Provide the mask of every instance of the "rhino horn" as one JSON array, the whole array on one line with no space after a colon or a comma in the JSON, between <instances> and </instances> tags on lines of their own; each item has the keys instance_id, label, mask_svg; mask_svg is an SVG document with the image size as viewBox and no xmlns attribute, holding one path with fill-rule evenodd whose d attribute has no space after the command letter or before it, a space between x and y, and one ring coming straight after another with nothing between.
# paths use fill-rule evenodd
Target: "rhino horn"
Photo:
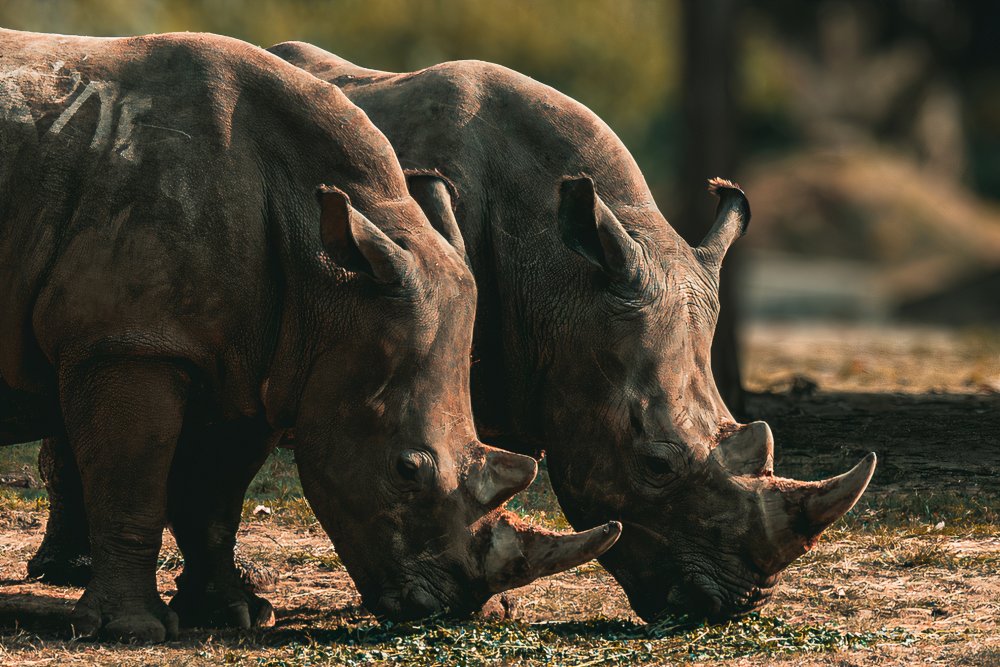
<instances>
[{"instance_id":1,"label":"rhino horn","mask_svg":"<svg viewBox=\"0 0 1000 667\"><path fill-rule=\"evenodd\" d=\"M875 470L877 459L875 453L870 453L848 472L829 479L817 482L804 482L782 479L774 479L772 487L764 492L763 503L763 519L765 531L769 538L771 555L760 565L774 574L778 572L800 555L810 549L824 530L853 507L866 489Z\"/></svg>"},{"instance_id":2,"label":"rhino horn","mask_svg":"<svg viewBox=\"0 0 1000 667\"><path fill-rule=\"evenodd\" d=\"M533 458L485 445L476 444L477 451L471 457L474 462L470 467L465 479L466 487L485 513L496 508L517 493L529 486L537 474L537 463Z\"/></svg>"},{"instance_id":3,"label":"rhino horn","mask_svg":"<svg viewBox=\"0 0 1000 667\"><path fill-rule=\"evenodd\" d=\"M525 585L537 579L580 565L598 557L614 545L621 533L621 524L615 521L578 533L561 534L525 524L506 511L490 519L483 528L486 539L485 545L484 568L487 585L491 593L497 593Z\"/></svg>"},{"instance_id":4,"label":"rhino horn","mask_svg":"<svg viewBox=\"0 0 1000 667\"><path fill-rule=\"evenodd\" d=\"M759 421L749 424L722 440L712 453L729 472L735 475L769 475L773 474L774 442L773 435L767 423Z\"/></svg>"},{"instance_id":5,"label":"rhino horn","mask_svg":"<svg viewBox=\"0 0 1000 667\"><path fill-rule=\"evenodd\" d=\"M736 183L720 178L713 178L708 181L710 192L719 198L715 221L712 228L702 242L695 250L703 264L717 271L730 245L747 231L751 217L751 213L748 201L743 191Z\"/></svg>"}]
</instances>

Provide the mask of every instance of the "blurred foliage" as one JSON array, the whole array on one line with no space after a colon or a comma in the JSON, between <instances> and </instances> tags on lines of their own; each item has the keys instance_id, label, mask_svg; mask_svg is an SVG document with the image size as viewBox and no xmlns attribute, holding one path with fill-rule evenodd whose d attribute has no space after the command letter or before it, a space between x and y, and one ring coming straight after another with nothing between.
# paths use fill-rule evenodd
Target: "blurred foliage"
<instances>
[{"instance_id":1,"label":"blurred foliage","mask_svg":"<svg viewBox=\"0 0 1000 667\"><path fill-rule=\"evenodd\" d=\"M313 43L363 66L392 71L409 71L453 59L480 59L503 64L556 87L594 109L634 148L647 143L654 120L675 103L676 82L674 37L676 6L673 1L627 0L425 0L418 2L408 0L219 0L201 2L194 0L0 0L0 26L25 30L107 36L190 30L226 34L265 47L284 41L299 40Z\"/></svg>"},{"instance_id":2,"label":"blurred foliage","mask_svg":"<svg viewBox=\"0 0 1000 667\"><path fill-rule=\"evenodd\" d=\"M548 83L591 107L615 129L635 154L655 192L669 194L677 166L677 145L683 131L679 119L680 0L113 0L0 0L0 26L33 31L111 36L187 30L227 34L265 47L286 40L309 41L365 67L406 72L447 60L473 58L500 63ZM986 193L1000 197L999 115L1000 83L992 66L997 48L971 0L869 3L862 0L828 0L808 4L784 0L761 0L741 4L738 96L742 115L742 157L794 150L800 146L862 136L913 155L913 160L939 162ZM1000 16L1000 9L989 8L989 17Z\"/></svg>"}]
</instances>

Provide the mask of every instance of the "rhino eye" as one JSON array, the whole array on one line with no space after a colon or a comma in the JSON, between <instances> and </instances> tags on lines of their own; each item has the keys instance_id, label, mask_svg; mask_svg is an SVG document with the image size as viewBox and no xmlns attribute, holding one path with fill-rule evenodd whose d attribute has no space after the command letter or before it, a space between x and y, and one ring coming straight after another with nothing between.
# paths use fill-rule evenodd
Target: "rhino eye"
<instances>
[{"instance_id":1,"label":"rhino eye","mask_svg":"<svg viewBox=\"0 0 1000 667\"><path fill-rule=\"evenodd\" d=\"M402 457L397 463L397 472L403 479L410 480L416 480L419 473L419 465L416 459L406 457Z\"/></svg>"},{"instance_id":2,"label":"rhino eye","mask_svg":"<svg viewBox=\"0 0 1000 667\"><path fill-rule=\"evenodd\" d=\"M667 477L674 473L673 468L670 462L658 456L644 456L644 462L647 469L651 474L657 477Z\"/></svg>"},{"instance_id":3,"label":"rhino eye","mask_svg":"<svg viewBox=\"0 0 1000 667\"><path fill-rule=\"evenodd\" d=\"M650 443L640 448L637 463L641 470L640 477L648 485L662 491L673 487L686 475L688 470L687 453L683 446L673 441L661 441Z\"/></svg>"},{"instance_id":4,"label":"rhino eye","mask_svg":"<svg viewBox=\"0 0 1000 667\"><path fill-rule=\"evenodd\" d=\"M396 461L395 468L397 474L404 483L415 485L422 485L428 482L434 475L434 464L431 458L426 452L411 449L401 452Z\"/></svg>"}]
</instances>

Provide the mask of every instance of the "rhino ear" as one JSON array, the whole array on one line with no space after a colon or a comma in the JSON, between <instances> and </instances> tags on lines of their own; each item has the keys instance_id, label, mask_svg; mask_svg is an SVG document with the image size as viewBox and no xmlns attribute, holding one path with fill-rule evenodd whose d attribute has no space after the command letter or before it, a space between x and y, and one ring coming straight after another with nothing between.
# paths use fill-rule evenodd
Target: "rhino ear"
<instances>
[{"instance_id":1,"label":"rhino ear","mask_svg":"<svg viewBox=\"0 0 1000 667\"><path fill-rule=\"evenodd\" d=\"M456 250L462 258L466 260L466 249L460 229L454 214L452 198L448 186L442 178L428 174L411 174L407 180L410 194L420 206L436 231L442 235Z\"/></svg>"},{"instance_id":2,"label":"rhino ear","mask_svg":"<svg viewBox=\"0 0 1000 667\"><path fill-rule=\"evenodd\" d=\"M746 232L751 218L751 211L745 194L738 184L721 178L713 178L708 181L708 191L719 198L716 214L716 219L710 231L695 251L703 263L717 272L730 245Z\"/></svg>"},{"instance_id":3,"label":"rhino ear","mask_svg":"<svg viewBox=\"0 0 1000 667\"><path fill-rule=\"evenodd\" d=\"M351 206L349 198L345 193L332 186L321 185L317 188L316 195L321 208L320 221L321 238L325 251L336 264L348 270L366 275L380 283L389 284L401 283L410 270L413 262L409 253L401 248L359 212Z\"/></svg>"},{"instance_id":4,"label":"rhino ear","mask_svg":"<svg viewBox=\"0 0 1000 667\"><path fill-rule=\"evenodd\" d=\"M588 177L566 179L561 185L558 218L560 232L565 245L600 269L613 279L629 281L638 276L641 253L638 244L631 238L612 212L604 203L596 192L594 182Z\"/></svg>"}]
</instances>

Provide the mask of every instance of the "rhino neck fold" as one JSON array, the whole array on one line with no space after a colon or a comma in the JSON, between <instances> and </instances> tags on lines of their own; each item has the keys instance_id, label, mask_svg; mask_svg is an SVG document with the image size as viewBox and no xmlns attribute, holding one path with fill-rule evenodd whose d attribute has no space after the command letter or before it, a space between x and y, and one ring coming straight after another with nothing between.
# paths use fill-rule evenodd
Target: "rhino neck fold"
<instances>
[{"instance_id":1,"label":"rhino neck fold","mask_svg":"<svg viewBox=\"0 0 1000 667\"><path fill-rule=\"evenodd\" d=\"M300 396L309 370L313 364L315 352L303 323L317 321L309 311L310 300L305 297L309 284L322 281L324 277L310 275L302 269L313 265L306 249L294 248L291 220L283 214L284 209L268 196L268 235L278 297L275 320L278 324L271 333L269 344L270 355L265 376L261 380L260 396L268 421L272 428L281 429L293 426Z\"/></svg>"}]
</instances>

